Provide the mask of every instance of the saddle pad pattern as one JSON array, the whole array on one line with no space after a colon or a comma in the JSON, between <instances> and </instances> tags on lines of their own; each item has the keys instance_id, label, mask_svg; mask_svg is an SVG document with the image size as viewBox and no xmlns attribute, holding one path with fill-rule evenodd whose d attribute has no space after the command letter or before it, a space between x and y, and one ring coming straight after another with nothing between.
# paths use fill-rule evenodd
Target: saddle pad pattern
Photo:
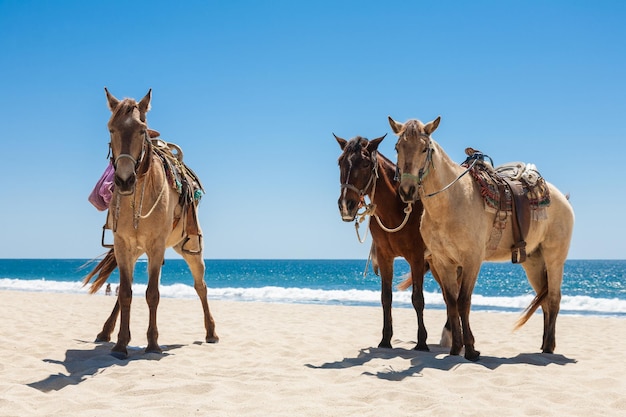
<instances>
[{"instance_id":1,"label":"saddle pad pattern","mask_svg":"<svg viewBox=\"0 0 626 417\"><path fill-rule=\"evenodd\" d=\"M512 211L512 200L511 195L507 192L505 196L501 195L498 185L504 180L500 177L507 174L508 170L502 170L498 173L498 168L494 169L483 161L478 161L470 171L470 174L479 186L485 203L485 208L490 211L496 212L500 210ZM531 210L532 218L536 220L546 219L545 208L550 205L550 195L549 190L545 181L536 170L532 169L528 175L517 175L517 179L522 185L526 196L529 200Z\"/></svg>"}]
</instances>

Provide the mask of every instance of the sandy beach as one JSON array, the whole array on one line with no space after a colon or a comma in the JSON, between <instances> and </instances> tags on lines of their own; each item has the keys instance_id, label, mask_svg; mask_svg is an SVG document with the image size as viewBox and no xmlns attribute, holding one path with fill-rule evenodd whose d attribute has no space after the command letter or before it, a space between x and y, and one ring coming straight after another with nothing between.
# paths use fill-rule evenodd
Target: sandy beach
<instances>
[{"instance_id":1,"label":"sandy beach","mask_svg":"<svg viewBox=\"0 0 626 417\"><path fill-rule=\"evenodd\" d=\"M413 352L417 322L411 309L394 309L394 349L377 349L382 325L381 308L210 301L221 342L215 345L201 343L204 334L199 300L162 299L159 309L159 343L165 348L162 355L143 353L148 310L142 296L134 298L131 323L132 340L129 359L119 360L108 354L113 344L92 342L114 303L114 297L81 295L0 291L0 356L0 412L1 416L112 416L126 414L137 416L420 416L619 416L626 414L626 367L622 348L626 331L626 319L560 315L557 325L557 354L540 354L541 316L536 314L522 330L511 331L518 314L473 312L472 324L481 360L475 364L447 354L447 349L438 346L440 330L446 318L443 310L426 310L430 352Z\"/></svg>"}]
</instances>

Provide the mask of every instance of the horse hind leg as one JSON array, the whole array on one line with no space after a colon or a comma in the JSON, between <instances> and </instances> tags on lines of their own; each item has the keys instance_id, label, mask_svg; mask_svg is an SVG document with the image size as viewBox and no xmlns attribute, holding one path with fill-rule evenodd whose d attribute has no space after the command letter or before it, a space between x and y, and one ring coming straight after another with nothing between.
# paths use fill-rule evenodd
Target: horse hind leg
<instances>
[{"instance_id":1,"label":"horse hind leg","mask_svg":"<svg viewBox=\"0 0 626 417\"><path fill-rule=\"evenodd\" d=\"M538 250L530 255L526 262L522 264L526 272L529 282L537 294L541 296L540 304L543 312L543 317L544 329L541 349L543 353L553 353L556 346L556 320L560 309L561 291L561 286L563 271L563 266L558 264L547 269L543 254Z\"/></svg>"},{"instance_id":2,"label":"horse hind leg","mask_svg":"<svg viewBox=\"0 0 626 417\"><path fill-rule=\"evenodd\" d=\"M203 310L204 323L206 332L205 339L206 343L219 343L219 338L215 329L215 322L211 314L208 301L206 283L204 279L205 269L205 264L202 256L202 252L194 252L184 251L181 244L174 247L174 250L181 255L188 265L192 274L194 281L194 288L201 302Z\"/></svg>"},{"instance_id":3,"label":"horse hind leg","mask_svg":"<svg viewBox=\"0 0 626 417\"><path fill-rule=\"evenodd\" d=\"M104 324L101 332L97 336L95 342L109 342L111 339L111 335L114 329L116 323L120 308L119 299L116 299L116 302L112 311L109 317Z\"/></svg>"}]
</instances>

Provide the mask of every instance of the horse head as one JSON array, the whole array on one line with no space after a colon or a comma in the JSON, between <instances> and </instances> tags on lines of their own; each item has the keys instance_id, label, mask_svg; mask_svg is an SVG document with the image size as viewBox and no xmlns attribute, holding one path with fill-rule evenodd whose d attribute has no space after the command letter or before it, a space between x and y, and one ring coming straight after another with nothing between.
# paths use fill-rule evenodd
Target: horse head
<instances>
[{"instance_id":1,"label":"horse head","mask_svg":"<svg viewBox=\"0 0 626 417\"><path fill-rule=\"evenodd\" d=\"M386 135L372 140L357 136L348 141L333 134L343 152L339 158L338 162L340 170L341 193L338 202L339 209L342 219L347 222L354 220L364 200L364 196L369 193L376 180L377 175L377 162L376 158L377 148Z\"/></svg>"},{"instance_id":2,"label":"horse head","mask_svg":"<svg viewBox=\"0 0 626 417\"><path fill-rule=\"evenodd\" d=\"M398 193L403 201L407 203L416 201L419 197L418 189L421 187L423 178L427 175L431 165L433 148L432 148L430 135L437 129L440 121L440 116L430 122L425 124L418 120L414 119L409 120L403 124L395 121L390 117L388 117L391 128L398 137L395 148L397 152L398 161L397 166L400 182Z\"/></svg>"},{"instance_id":3,"label":"horse head","mask_svg":"<svg viewBox=\"0 0 626 417\"><path fill-rule=\"evenodd\" d=\"M115 171L115 185L117 192L123 195L131 195L134 191L138 172L142 173L147 171L150 158L146 148L150 146L146 122L146 114L150 108L151 90L149 90L145 97L138 102L133 99L126 98L122 100L118 100L105 88L108 105L112 115L108 123L111 141L110 140L111 157Z\"/></svg>"}]
</instances>

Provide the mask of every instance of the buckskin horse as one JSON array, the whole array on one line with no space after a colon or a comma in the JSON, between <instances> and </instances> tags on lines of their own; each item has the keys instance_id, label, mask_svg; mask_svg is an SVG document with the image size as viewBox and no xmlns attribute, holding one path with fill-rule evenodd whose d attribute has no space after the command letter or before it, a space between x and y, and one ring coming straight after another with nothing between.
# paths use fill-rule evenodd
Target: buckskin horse
<instances>
[{"instance_id":1,"label":"buckskin horse","mask_svg":"<svg viewBox=\"0 0 626 417\"><path fill-rule=\"evenodd\" d=\"M439 144L432 139L431 135L439 125L440 117L426 124L414 119L401 124L389 117L390 126L398 138L396 146L400 179L399 194L403 202L422 201L424 212L420 229L424 242L431 252L430 266L437 271L447 308L448 320L451 326L452 338L451 355L458 355L464 347L467 360L479 360L479 352L475 350L469 319L472 293L482 261L505 261L520 248L514 234L515 216L503 220L498 214L487 210L480 186L467 172L473 168L475 159L466 168L454 163ZM525 250L528 254L519 260L536 295L516 325L521 327L541 305L543 312L544 329L541 350L545 353L553 353L555 348L556 319L560 308L561 288L564 264L568 253L574 222L573 210L566 197L552 184L543 182L549 193L549 204L541 208L542 215L531 216L525 236Z\"/></svg>"},{"instance_id":2,"label":"buckskin horse","mask_svg":"<svg viewBox=\"0 0 626 417\"><path fill-rule=\"evenodd\" d=\"M86 285L97 272L99 277L92 284L90 292L94 293L102 286L115 267L119 268L120 282L117 302L101 333L97 337L97 341L109 341L119 312L121 317L117 342L112 349L114 356L127 357L127 347L131 337L129 325L134 265L139 257L146 253L148 260L148 280L146 299L149 309L149 320L146 352L162 352L158 343L157 310L160 297L159 290L160 275L166 247L171 247L182 256L190 268L194 281L194 287L202 304L206 334L205 340L209 343L218 342L214 321L211 315L207 298L207 288L204 280L205 266L202 254L202 235L196 216L197 201L190 190L190 170L183 164L169 159L150 140L146 120L146 114L150 108L151 90L138 102L128 98L119 101L105 88L108 105L112 115L109 121L111 159L115 170L114 179L114 195L110 202L108 222L112 223L113 247L106 256L84 280ZM184 167L175 179L177 168Z\"/></svg>"},{"instance_id":3,"label":"buckskin horse","mask_svg":"<svg viewBox=\"0 0 626 417\"><path fill-rule=\"evenodd\" d=\"M394 164L377 150L384 136L371 140L358 136L348 141L334 135L343 152L338 160L340 171L341 193L338 201L339 209L342 219L347 222L354 221L357 215L363 216L370 215L375 221L370 218L369 227L373 242L372 253L381 277L381 298L384 320L382 335L379 347L391 348L391 340L393 332L392 321L392 296L393 262L396 257L404 257L410 265L412 281L412 303L417 315L418 326L416 350L428 351L427 341L427 333L423 317L424 304L423 287L423 275L426 270L424 257L425 249L419 230L422 211L422 202L405 204L399 197L397 191L398 184L394 179L396 168ZM358 213L359 209L364 206L364 196L369 198L371 202L362 213Z\"/></svg>"}]
</instances>

